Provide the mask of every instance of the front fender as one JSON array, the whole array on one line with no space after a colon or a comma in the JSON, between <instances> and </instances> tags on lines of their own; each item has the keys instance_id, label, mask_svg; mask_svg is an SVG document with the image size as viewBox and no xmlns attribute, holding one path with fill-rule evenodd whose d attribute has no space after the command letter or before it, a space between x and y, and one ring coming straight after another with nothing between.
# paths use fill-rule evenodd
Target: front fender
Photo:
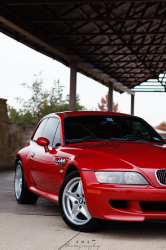
<instances>
[{"instance_id":1,"label":"front fender","mask_svg":"<svg viewBox=\"0 0 166 250\"><path fill-rule=\"evenodd\" d=\"M26 180L27 184L28 183L34 184L34 182L30 172L29 165L29 161L28 163L29 159L30 151L28 150L27 152L27 147L22 149L16 154L15 161L15 168L16 170L16 165L18 160L20 159L22 161L22 165L23 167L24 173Z\"/></svg>"}]
</instances>

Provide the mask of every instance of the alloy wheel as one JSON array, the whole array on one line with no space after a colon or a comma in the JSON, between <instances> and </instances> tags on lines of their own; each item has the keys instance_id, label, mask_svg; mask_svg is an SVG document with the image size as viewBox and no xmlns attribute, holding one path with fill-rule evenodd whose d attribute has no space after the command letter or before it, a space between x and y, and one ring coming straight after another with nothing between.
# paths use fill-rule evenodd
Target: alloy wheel
<instances>
[{"instance_id":1,"label":"alloy wheel","mask_svg":"<svg viewBox=\"0 0 166 250\"><path fill-rule=\"evenodd\" d=\"M85 224L92 218L89 213L87 208L85 199L84 194L81 178L79 177L75 177L77 178L74 178L68 182L64 190L62 200L62 204L64 212L69 221L76 225L83 225Z\"/></svg>"},{"instance_id":2,"label":"alloy wheel","mask_svg":"<svg viewBox=\"0 0 166 250\"><path fill-rule=\"evenodd\" d=\"M15 194L17 199L19 199L21 195L22 189L22 170L20 165L18 165L16 169L15 178Z\"/></svg>"}]
</instances>

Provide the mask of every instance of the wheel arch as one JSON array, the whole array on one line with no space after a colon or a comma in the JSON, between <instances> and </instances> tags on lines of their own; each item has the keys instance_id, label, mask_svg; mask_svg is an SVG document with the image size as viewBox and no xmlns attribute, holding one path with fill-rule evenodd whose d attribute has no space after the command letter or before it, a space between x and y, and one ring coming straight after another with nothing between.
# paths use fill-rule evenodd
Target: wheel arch
<instances>
[{"instance_id":1,"label":"wheel arch","mask_svg":"<svg viewBox=\"0 0 166 250\"><path fill-rule=\"evenodd\" d=\"M78 171L79 171L77 167L76 166L72 164L73 165L69 165L66 171L65 176L65 177L72 172L77 170Z\"/></svg>"},{"instance_id":2,"label":"wheel arch","mask_svg":"<svg viewBox=\"0 0 166 250\"><path fill-rule=\"evenodd\" d=\"M16 155L14 167L14 170L16 170L16 166L18 161L22 159L21 158L20 155Z\"/></svg>"}]
</instances>

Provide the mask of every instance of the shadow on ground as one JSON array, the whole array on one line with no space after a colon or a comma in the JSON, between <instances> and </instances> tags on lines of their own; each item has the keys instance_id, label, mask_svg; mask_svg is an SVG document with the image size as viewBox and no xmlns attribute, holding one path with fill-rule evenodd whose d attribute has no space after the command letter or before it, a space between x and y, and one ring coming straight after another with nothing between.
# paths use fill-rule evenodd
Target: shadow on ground
<instances>
[{"instance_id":1,"label":"shadow on ground","mask_svg":"<svg viewBox=\"0 0 166 250\"><path fill-rule=\"evenodd\" d=\"M56 216L60 215L59 206L55 203L40 197L35 205L19 204L16 201L14 191L14 172L12 171L3 171L5 172L0 172L0 213L5 213L24 214L44 215L51 216Z\"/></svg>"}]
</instances>

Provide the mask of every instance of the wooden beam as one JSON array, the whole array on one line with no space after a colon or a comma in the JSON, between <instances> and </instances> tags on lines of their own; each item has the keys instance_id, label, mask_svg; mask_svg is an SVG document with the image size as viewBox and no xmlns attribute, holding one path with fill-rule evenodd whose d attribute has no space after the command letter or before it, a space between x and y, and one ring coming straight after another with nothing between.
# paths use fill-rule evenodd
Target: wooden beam
<instances>
[{"instance_id":1,"label":"wooden beam","mask_svg":"<svg viewBox=\"0 0 166 250\"><path fill-rule=\"evenodd\" d=\"M140 36L155 35L166 35L166 33L165 32L157 31L155 32L101 32L99 33L95 32L97 33L92 32L80 33L60 33L52 34L52 33L49 35L57 37L64 36L72 36L70 37L77 36L138 36L142 35Z\"/></svg>"},{"instance_id":2,"label":"wooden beam","mask_svg":"<svg viewBox=\"0 0 166 250\"><path fill-rule=\"evenodd\" d=\"M152 16L148 17L124 17L126 18L120 17L116 17L110 18L112 17L106 18L104 17L100 18L57 18L53 19L49 18L43 19L35 18L37 19L27 19L27 22L34 23L48 23L71 22L90 22L111 22L116 21L120 22L133 21L159 21L163 20L164 21L166 20L166 16L157 16L159 17L153 16L155 17Z\"/></svg>"},{"instance_id":3,"label":"wooden beam","mask_svg":"<svg viewBox=\"0 0 166 250\"><path fill-rule=\"evenodd\" d=\"M152 67L145 67L139 66L135 67L131 67L117 66L110 66L106 67L108 66L104 67L105 66L101 67L97 67L100 69L108 69L106 70L111 69L121 69L126 70L124 69L130 70L135 69L139 70L143 69L147 70L145 69L156 69L154 70L161 69L166 70L166 66L156 67L150 66Z\"/></svg>"},{"instance_id":4,"label":"wooden beam","mask_svg":"<svg viewBox=\"0 0 166 250\"><path fill-rule=\"evenodd\" d=\"M94 63L105 64L103 63L117 64L126 63L124 64L129 63L127 64L134 63L134 64L141 63L163 63L161 64L166 63L166 59L162 60L164 61L160 60L147 60L147 61L140 59L139 61L133 60L124 61L120 61L121 59L118 60L117 58L117 61L112 61L112 59L103 61L99 60L95 59L97 60L90 60L85 61L85 60L81 62L86 62L88 61L88 63Z\"/></svg>"},{"instance_id":5,"label":"wooden beam","mask_svg":"<svg viewBox=\"0 0 166 250\"><path fill-rule=\"evenodd\" d=\"M117 56L125 56L138 55L143 56L150 55L148 56L155 55L164 55L162 56L166 55L166 52L155 52L157 53L149 52L135 52L125 53L121 52L115 53L116 52L103 53L105 52L97 53L99 52L95 53L91 52L85 53L87 52L83 53L78 52L77 55L90 56L88 55L93 56L112 56L110 55ZM76 53L71 53L68 55L73 55Z\"/></svg>"},{"instance_id":6,"label":"wooden beam","mask_svg":"<svg viewBox=\"0 0 166 250\"><path fill-rule=\"evenodd\" d=\"M44 4L54 4L52 5L61 4L71 4L90 3L101 3L101 0L0 0L0 5L29 5L33 4L37 5ZM104 0L104 3L114 3L121 2L126 3L126 2L126 0ZM145 2L144 0L129 0L128 2ZM156 0L155 2L165 2L166 0ZM146 2L153 2L155 1L153 0L147 0Z\"/></svg>"},{"instance_id":7,"label":"wooden beam","mask_svg":"<svg viewBox=\"0 0 166 250\"><path fill-rule=\"evenodd\" d=\"M132 76L131 77L132 74L137 75L145 75L149 77L150 79L151 74L152 76L154 72L151 73L151 72L146 73L148 72L118 72L120 73L116 72L107 72L113 75L114 76L118 77L118 75L130 75L131 78Z\"/></svg>"},{"instance_id":8,"label":"wooden beam","mask_svg":"<svg viewBox=\"0 0 166 250\"><path fill-rule=\"evenodd\" d=\"M141 43L137 44L130 43L126 43L116 44L118 43L110 44L112 43L108 44L107 43L99 44L78 44L72 43L74 44L70 44L56 45L56 47L145 47L149 46L154 47L159 47L166 46L166 42L165 44L159 43L158 44L154 43L142 44Z\"/></svg>"}]
</instances>

